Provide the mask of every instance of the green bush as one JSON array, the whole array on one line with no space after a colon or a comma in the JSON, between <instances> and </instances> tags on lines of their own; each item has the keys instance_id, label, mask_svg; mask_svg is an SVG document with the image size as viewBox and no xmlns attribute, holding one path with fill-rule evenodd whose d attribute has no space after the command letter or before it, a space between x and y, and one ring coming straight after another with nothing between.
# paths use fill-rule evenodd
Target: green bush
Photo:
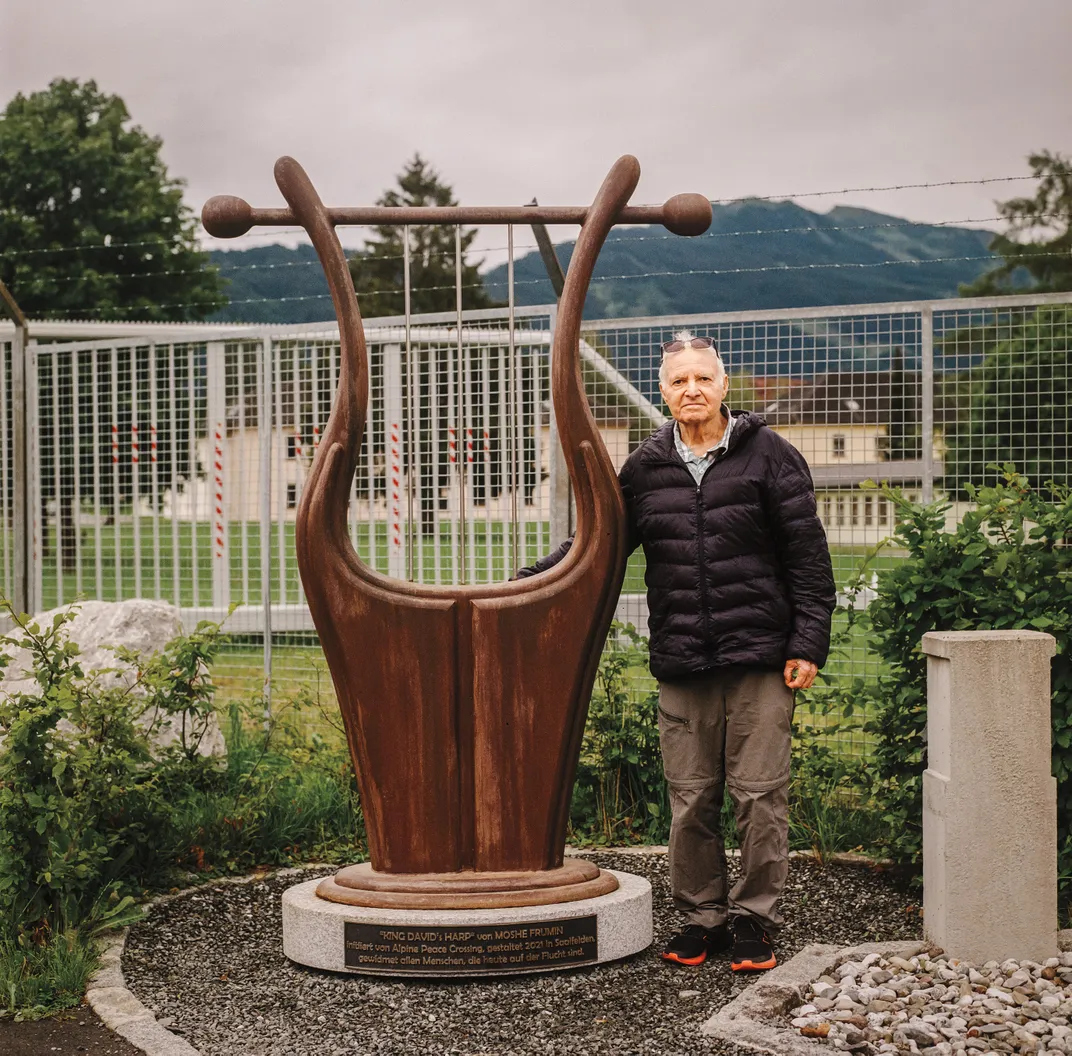
<instances>
[{"instance_id":1,"label":"green bush","mask_svg":"<svg viewBox=\"0 0 1072 1056\"><path fill-rule=\"evenodd\" d=\"M670 806L662 768L657 719L658 696L647 673L648 656L647 639L638 634L633 626L615 621L600 661L583 738L571 808L571 836L576 840L605 844L616 843L665 842L669 832Z\"/></svg>"},{"instance_id":2,"label":"green bush","mask_svg":"<svg viewBox=\"0 0 1072 1056\"><path fill-rule=\"evenodd\" d=\"M75 613L60 613L46 628L9 610L16 632L0 639L0 645L29 650L35 682L31 689L0 698L0 984L7 1008L0 1001L0 1014L31 1015L77 1002L94 963L96 935L141 917L134 898L187 879L192 872L210 874L288 862L311 855L350 858L360 855L364 832L345 741L304 736L300 723L302 711L319 703L310 695L283 704L266 724L256 724L263 701L230 709L226 759L204 757L198 752L215 716L209 666L225 640L218 624L202 623L193 634L179 636L152 658L116 651L125 677L110 677L117 672L84 673L65 628ZM165 748L153 741L165 722L176 735ZM0 668L10 662L0 651Z\"/></svg>"},{"instance_id":3,"label":"green bush","mask_svg":"<svg viewBox=\"0 0 1072 1056\"><path fill-rule=\"evenodd\" d=\"M133 902L118 895L135 849L152 829L162 807L154 783L148 732L138 724L147 702L122 686L107 686L100 672L87 678L77 661L77 646L66 639L65 628L74 613L57 614L51 625L43 628L27 617L13 614L20 635L0 637L0 645L26 648L31 654L36 685L32 691L0 697L0 731L5 739L0 755L0 918L5 934L30 945L88 923L94 927L117 920ZM0 653L0 663L7 667L9 656Z\"/></svg>"},{"instance_id":4,"label":"green bush","mask_svg":"<svg viewBox=\"0 0 1072 1056\"><path fill-rule=\"evenodd\" d=\"M158 836L158 863L164 871L173 867L202 874L243 872L259 865L282 865L309 858L328 860L360 858L364 848L364 827L353 770L343 741L305 735L303 715L318 704L313 698L302 696L278 705L267 726L255 724L255 716L263 710L262 702L231 706L225 723L226 761L195 759L173 768L164 776L171 809ZM156 877L155 887L167 882L166 874ZM147 887L154 878L146 876L141 879Z\"/></svg>"},{"instance_id":5,"label":"green bush","mask_svg":"<svg viewBox=\"0 0 1072 1056\"><path fill-rule=\"evenodd\" d=\"M863 727L877 738L870 792L881 803L888 830L884 850L900 862L918 864L922 847L922 772L926 765L926 659L919 646L926 631L1028 628L1054 634L1058 649L1052 665L1053 772L1058 781L1058 818L1061 873L1072 873L1072 672L1068 636L1072 610L1072 503L1069 490L1049 484L1044 490L1035 489L1010 465L987 467L1000 478L992 487L966 486L977 508L966 512L954 531L945 531L945 503L913 504L892 488L882 488L899 512L892 543L907 550L907 558L895 567L878 573L877 595L863 616L875 650L888 667L875 686L855 685L857 701L870 703L874 716Z\"/></svg>"},{"instance_id":6,"label":"green bush","mask_svg":"<svg viewBox=\"0 0 1072 1056\"><path fill-rule=\"evenodd\" d=\"M571 840L591 844L665 843L669 836L671 813L669 796L663 773L658 730L658 695L648 674L647 640L631 626L615 622L600 663L584 734L571 811ZM803 721L803 713L831 709L830 698L800 693L795 724L790 799L789 839L792 850L810 850L821 860L833 853L855 849L868 850L875 842L882 824L874 809L857 794L867 761L839 754L827 741L852 723L816 728ZM738 845L732 802L727 794L723 803L722 828L727 847ZM851 718L852 704L843 707L844 719Z\"/></svg>"}]
</instances>

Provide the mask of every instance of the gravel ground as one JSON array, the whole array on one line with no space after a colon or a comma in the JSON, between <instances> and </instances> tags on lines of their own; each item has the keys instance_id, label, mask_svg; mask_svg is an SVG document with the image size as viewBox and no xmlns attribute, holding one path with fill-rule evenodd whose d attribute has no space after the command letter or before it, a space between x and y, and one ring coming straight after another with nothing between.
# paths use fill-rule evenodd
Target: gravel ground
<instances>
[{"instance_id":1,"label":"gravel ground","mask_svg":"<svg viewBox=\"0 0 1072 1056\"><path fill-rule=\"evenodd\" d=\"M584 855L602 866L644 874L654 885L655 946L627 961L587 969L482 982L391 981L321 972L291 964L281 954L280 894L297 880L293 875L249 883L212 886L156 907L147 921L131 930L122 964L129 988L172 1030L183 1035L206 1056L349 1056L353 1054L492 1054L661 1054L733 1053L740 1051L699 1034L700 1024L753 980L734 978L724 957L697 969L672 968L657 958L657 951L679 922L669 899L665 856L603 852ZM913 897L886 875L863 866L830 866L823 872L810 859L792 859L783 905L787 922L776 948L783 961L811 942L845 944L919 938L920 924Z\"/></svg>"}]
</instances>

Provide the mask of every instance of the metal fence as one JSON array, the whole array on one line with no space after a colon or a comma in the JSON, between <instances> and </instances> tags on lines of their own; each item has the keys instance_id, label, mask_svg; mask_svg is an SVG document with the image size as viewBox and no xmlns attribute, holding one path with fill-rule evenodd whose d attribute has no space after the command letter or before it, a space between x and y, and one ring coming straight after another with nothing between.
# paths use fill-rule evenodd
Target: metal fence
<instances>
[{"instance_id":1,"label":"metal fence","mask_svg":"<svg viewBox=\"0 0 1072 1056\"><path fill-rule=\"evenodd\" d=\"M5 526L0 543L0 584L12 596L20 553L28 565L27 606L36 611L87 598L159 597L178 605L188 626L238 607L227 623L235 640L216 672L226 692L287 694L314 678L327 685L294 561L293 528L297 503L329 413L340 363L335 324L297 327L44 323L33 326L25 354L10 331L0 330L0 494ZM889 481L916 499L949 496L951 525L965 507L964 483L982 481L989 462L1013 460L1036 481L1068 481L1070 294L586 322L581 352L590 403L616 467L663 420L657 380L659 345L681 327L716 339L731 378L728 405L757 411L806 456L840 587L849 582L867 549L891 534L894 512L883 495L859 490L863 479ZM350 533L360 556L385 574L433 583L497 581L539 556L570 529L568 490L551 415L548 366L556 308L502 309L432 316L369 320L370 403L361 461L351 490ZM618 615L646 630L642 553L631 560ZM830 661L833 672L873 679L879 664L861 638ZM26 470L16 456L20 405L28 408ZM25 514L15 514L23 487ZM898 560L891 550L877 566Z\"/></svg>"}]
</instances>

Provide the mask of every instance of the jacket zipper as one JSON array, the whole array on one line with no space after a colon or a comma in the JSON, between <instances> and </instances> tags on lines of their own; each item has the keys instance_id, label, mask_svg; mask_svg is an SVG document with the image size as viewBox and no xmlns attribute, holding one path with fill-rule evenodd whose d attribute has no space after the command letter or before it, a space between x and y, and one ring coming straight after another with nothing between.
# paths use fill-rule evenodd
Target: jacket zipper
<instances>
[{"instance_id":1,"label":"jacket zipper","mask_svg":"<svg viewBox=\"0 0 1072 1056\"><path fill-rule=\"evenodd\" d=\"M696 483L695 502L696 533L697 539L697 563L701 592L701 605L705 639L709 644L711 639L708 598L706 574L703 547L704 535L702 513L702 482L710 470L729 453L729 449L722 449L705 469L700 481ZM679 466L688 473L689 471L681 459L679 457L666 459L664 463ZM659 459L655 464L662 464L665 460Z\"/></svg>"},{"instance_id":2,"label":"jacket zipper","mask_svg":"<svg viewBox=\"0 0 1072 1056\"><path fill-rule=\"evenodd\" d=\"M709 617L708 597L704 553L704 541L703 510L701 486L702 478L696 485L695 500L698 572L700 581L701 603L705 639L709 644L711 640Z\"/></svg>"}]
</instances>

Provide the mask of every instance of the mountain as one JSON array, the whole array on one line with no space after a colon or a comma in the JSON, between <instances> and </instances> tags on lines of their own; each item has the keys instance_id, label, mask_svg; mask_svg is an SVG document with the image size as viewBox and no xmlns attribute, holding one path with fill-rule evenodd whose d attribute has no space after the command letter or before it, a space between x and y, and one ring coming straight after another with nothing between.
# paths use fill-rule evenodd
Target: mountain
<instances>
[{"instance_id":1,"label":"mountain","mask_svg":"<svg viewBox=\"0 0 1072 1056\"><path fill-rule=\"evenodd\" d=\"M792 203L753 200L716 207L709 233L695 238L674 237L660 227L623 228L612 232L599 258L586 306L586 318L626 317L864 303L956 296L959 283L967 283L992 266L987 249L994 232L918 224L860 208L840 206L822 215ZM518 304L543 304L554 299L538 254L533 252L515 262L515 299ZM506 267L501 264L484 277L490 293L501 300L506 297ZM573 241L555 247L565 267L572 252Z\"/></svg>"},{"instance_id":2,"label":"mountain","mask_svg":"<svg viewBox=\"0 0 1072 1056\"><path fill-rule=\"evenodd\" d=\"M671 235L660 227L623 228L612 232L600 256L586 306L586 318L678 314L877 302L956 296L958 288L992 266L987 247L994 232L914 223L861 208L840 206L820 215L793 203L751 200L715 207L711 229L706 235L690 239ZM230 305L212 318L228 321L295 323L321 321L333 317L326 286L312 247L270 245L247 250L213 251L210 257L229 281ZM518 305L553 303L554 297L538 253L533 250L515 261L515 300ZM506 300L506 267L502 264L486 272L485 281L493 298ZM556 247L563 266L567 265L573 246L572 240Z\"/></svg>"},{"instance_id":3,"label":"mountain","mask_svg":"<svg viewBox=\"0 0 1072 1056\"><path fill-rule=\"evenodd\" d=\"M210 251L210 257L228 283L226 290L231 304L210 318L215 321L281 323L302 323L332 320L334 316L325 278L312 245L300 245L294 248L273 244L243 250Z\"/></svg>"}]
</instances>

